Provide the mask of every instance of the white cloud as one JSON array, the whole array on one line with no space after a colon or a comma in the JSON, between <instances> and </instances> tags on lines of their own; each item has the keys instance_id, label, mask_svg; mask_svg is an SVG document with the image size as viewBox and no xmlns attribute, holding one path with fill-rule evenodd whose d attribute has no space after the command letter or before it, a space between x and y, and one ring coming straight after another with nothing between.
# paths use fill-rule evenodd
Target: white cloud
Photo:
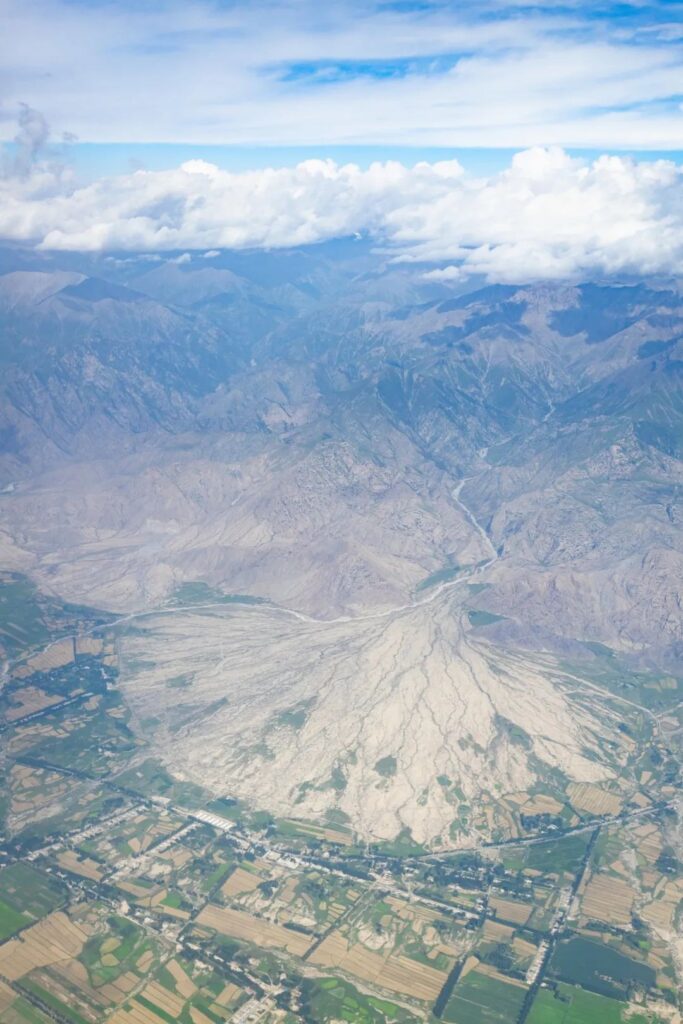
<instances>
[{"instance_id":1,"label":"white cloud","mask_svg":"<svg viewBox=\"0 0 683 1024\"><path fill-rule=\"evenodd\" d=\"M59 0L0 0L3 22L1 49L4 106L11 112L23 100L44 113L51 125L91 142L111 142L270 145L370 144L509 147L556 144L574 147L676 149L681 147L683 124L679 103L683 46L673 28L677 4L669 3L671 24L662 23L651 3L640 19L616 18L588 3L536 3L473 0L400 8L396 5L346 0L324 5L314 0L237 0L228 4L181 0L85 4ZM3 137L10 138L14 128L6 123Z\"/></svg>"},{"instance_id":2,"label":"white cloud","mask_svg":"<svg viewBox=\"0 0 683 1024\"><path fill-rule=\"evenodd\" d=\"M34 243L45 249L136 252L183 251L177 260L187 263L193 250L207 255L224 248L297 246L356 233L367 234L393 250L398 260L438 263L433 276L451 280L475 272L497 281L570 278L594 273L683 273L683 168L670 161L640 162L606 155L591 163L572 158L559 148L536 148L518 153L506 170L486 178L468 176L457 161L417 164L413 169L396 162L376 163L366 169L314 159L289 168L232 173L202 161L191 161L172 171L141 171L80 186L58 171L37 167L30 177L10 177L0 182L0 238Z\"/></svg>"}]
</instances>

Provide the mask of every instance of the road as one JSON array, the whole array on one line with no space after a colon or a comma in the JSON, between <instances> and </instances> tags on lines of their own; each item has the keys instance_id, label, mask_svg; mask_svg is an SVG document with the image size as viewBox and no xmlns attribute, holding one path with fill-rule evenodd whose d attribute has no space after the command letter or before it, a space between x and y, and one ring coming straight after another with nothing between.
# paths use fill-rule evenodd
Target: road
<instances>
[{"instance_id":1,"label":"road","mask_svg":"<svg viewBox=\"0 0 683 1024\"><path fill-rule=\"evenodd\" d=\"M525 1024L537 993L542 983L557 943L563 932L565 923L572 908L572 904L582 882L589 864L591 855L600 831L599 827L594 829L591 837L566 899L561 902L556 912L547 937L541 947L543 951L539 962L535 967L535 971L515 1024Z\"/></svg>"}]
</instances>

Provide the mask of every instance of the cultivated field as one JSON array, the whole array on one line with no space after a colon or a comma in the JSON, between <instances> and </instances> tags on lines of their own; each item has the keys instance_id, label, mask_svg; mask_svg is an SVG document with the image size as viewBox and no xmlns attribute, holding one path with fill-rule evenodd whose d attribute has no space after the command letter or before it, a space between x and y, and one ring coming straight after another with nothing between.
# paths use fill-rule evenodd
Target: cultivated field
<instances>
[{"instance_id":1,"label":"cultivated field","mask_svg":"<svg viewBox=\"0 0 683 1024\"><path fill-rule=\"evenodd\" d=\"M74 641L70 637L56 642L49 646L43 651L29 658L23 665L16 669L14 675L20 678L28 676L36 672L46 672L69 664L74 661L75 656Z\"/></svg>"},{"instance_id":2,"label":"cultivated field","mask_svg":"<svg viewBox=\"0 0 683 1024\"><path fill-rule=\"evenodd\" d=\"M503 921L507 921L517 924L525 924L528 920L533 908L527 905L494 896L490 898L489 904L496 912L498 918Z\"/></svg>"},{"instance_id":3,"label":"cultivated field","mask_svg":"<svg viewBox=\"0 0 683 1024\"><path fill-rule=\"evenodd\" d=\"M9 941L0 948L0 974L12 981L22 977L33 969L62 961L76 956L81 950L88 936L62 912L55 912L22 933L21 937Z\"/></svg>"},{"instance_id":4,"label":"cultivated field","mask_svg":"<svg viewBox=\"0 0 683 1024\"><path fill-rule=\"evenodd\" d=\"M226 935L264 947L272 947L284 949L299 956L303 956L311 944L311 938L305 935L238 910L208 905L200 913L196 920L198 924L207 926Z\"/></svg>"},{"instance_id":5,"label":"cultivated field","mask_svg":"<svg viewBox=\"0 0 683 1024\"><path fill-rule=\"evenodd\" d=\"M221 894L228 899L255 890L262 880L259 876L243 869L239 866L235 868L221 888Z\"/></svg>"},{"instance_id":6,"label":"cultivated field","mask_svg":"<svg viewBox=\"0 0 683 1024\"><path fill-rule=\"evenodd\" d=\"M360 944L351 944L337 932L333 932L310 956L311 963L326 967L334 967L359 979L379 986L393 992L401 993L425 1001L434 1001L446 980L447 974L402 956L386 956L370 951Z\"/></svg>"},{"instance_id":7,"label":"cultivated field","mask_svg":"<svg viewBox=\"0 0 683 1024\"><path fill-rule=\"evenodd\" d=\"M91 880L98 881L103 877L103 873L96 861L86 857L80 857L73 851L67 850L59 853L57 860L59 866L69 871Z\"/></svg>"},{"instance_id":8,"label":"cultivated field","mask_svg":"<svg viewBox=\"0 0 683 1024\"><path fill-rule=\"evenodd\" d=\"M49 694L39 687L33 686L27 686L22 689L12 692L11 697L12 705L5 713L5 718L10 723L60 702L63 698L59 695Z\"/></svg>"},{"instance_id":9,"label":"cultivated field","mask_svg":"<svg viewBox=\"0 0 683 1024\"><path fill-rule=\"evenodd\" d=\"M623 803L622 799L617 795L597 786L586 783L570 783L567 788L567 793L573 806L579 810L584 811L596 816L614 815L620 812Z\"/></svg>"},{"instance_id":10,"label":"cultivated field","mask_svg":"<svg viewBox=\"0 0 683 1024\"><path fill-rule=\"evenodd\" d=\"M593 920L603 921L616 926L626 927L630 925L631 917L635 894L632 888L624 881L604 874L599 874L592 877L586 886L581 903L581 911L585 918Z\"/></svg>"}]
</instances>

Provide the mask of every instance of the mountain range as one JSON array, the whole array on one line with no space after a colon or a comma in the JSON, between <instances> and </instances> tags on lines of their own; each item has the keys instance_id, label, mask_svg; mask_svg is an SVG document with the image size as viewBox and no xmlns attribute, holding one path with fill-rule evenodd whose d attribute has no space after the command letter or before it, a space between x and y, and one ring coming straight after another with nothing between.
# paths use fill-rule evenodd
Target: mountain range
<instances>
[{"instance_id":1,"label":"mountain range","mask_svg":"<svg viewBox=\"0 0 683 1024\"><path fill-rule=\"evenodd\" d=\"M588 679L609 657L626 672L677 673L683 651L683 460L683 290L678 280L606 281L513 285L437 281L419 264L397 262L359 238L288 251L149 255L54 254L16 248L0 251L1 394L0 563L64 599L143 619L122 641L123 686L142 730L156 706L155 743L175 770L279 812L319 815L340 808L365 835L387 839L407 827L420 842L504 831L505 820L471 810L541 779L546 793L559 793L568 780L588 783L615 778L620 763L618 721L569 691L567 664L582 666Z\"/></svg>"}]
</instances>

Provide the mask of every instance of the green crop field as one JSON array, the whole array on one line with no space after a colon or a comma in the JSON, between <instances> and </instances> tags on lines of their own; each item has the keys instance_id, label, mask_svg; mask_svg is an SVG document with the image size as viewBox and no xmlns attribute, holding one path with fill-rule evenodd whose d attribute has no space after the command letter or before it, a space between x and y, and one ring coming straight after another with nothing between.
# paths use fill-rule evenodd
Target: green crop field
<instances>
[{"instance_id":1,"label":"green crop field","mask_svg":"<svg viewBox=\"0 0 683 1024\"><path fill-rule=\"evenodd\" d=\"M29 917L21 913L0 899L0 941L3 941L14 934L31 921Z\"/></svg>"},{"instance_id":2,"label":"green crop field","mask_svg":"<svg viewBox=\"0 0 683 1024\"><path fill-rule=\"evenodd\" d=\"M47 641L50 637L49 631L44 621L41 608L37 600L37 589L26 579L17 577L5 579L0 583L0 641L11 655Z\"/></svg>"},{"instance_id":3,"label":"green crop field","mask_svg":"<svg viewBox=\"0 0 683 1024\"><path fill-rule=\"evenodd\" d=\"M581 938L573 938L559 943L551 962L551 969L553 974L565 981L578 984L602 995L615 998L625 998L631 986L638 985L647 989L655 984L656 977L655 972L651 967L633 960L604 945Z\"/></svg>"},{"instance_id":4,"label":"green crop field","mask_svg":"<svg viewBox=\"0 0 683 1024\"><path fill-rule=\"evenodd\" d=\"M304 985L304 1004L302 1008L304 1020L309 1024L314 1022L332 1020L349 1022L347 1024L383 1024L390 1021L396 1024L413 1024L417 1019L406 1010L390 1001L369 996L360 992L352 984L333 978L327 978L318 980L307 980Z\"/></svg>"},{"instance_id":5,"label":"green crop field","mask_svg":"<svg viewBox=\"0 0 683 1024\"><path fill-rule=\"evenodd\" d=\"M607 997L588 992L577 987L559 984L557 994L545 989L540 990L535 1000L528 1018L528 1024L622 1024L626 1021L630 1024L646 1024L647 1018L643 1015L630 1013L626 1016L627 1004Z\"/></svg>"},{"instance_id":6,"label":"green crop field","mask_svg":"<svg viewBox=\"0 0 683 1024\"><path fill-rule=\"evenodd\" d=\"M526 989L517 985L509 984L477 972L473 970L457 984L443 1012L442 1020L451 1024L508 1024L516 1019L525 997Z\"/></svg>"},{"instance_id":7,"label":"green crop field","mask_svg":"<svg viewBox=\"0 0 683 1024\"><path fill-rule=\"evenodd\" d=\"M21 863L15 863L0 871L0 900L11 909L24 914L29 914L34 918L43 917L61 905L64 901L66 891L63 885L30 865Z\"/></svg>"}]
</instances>

